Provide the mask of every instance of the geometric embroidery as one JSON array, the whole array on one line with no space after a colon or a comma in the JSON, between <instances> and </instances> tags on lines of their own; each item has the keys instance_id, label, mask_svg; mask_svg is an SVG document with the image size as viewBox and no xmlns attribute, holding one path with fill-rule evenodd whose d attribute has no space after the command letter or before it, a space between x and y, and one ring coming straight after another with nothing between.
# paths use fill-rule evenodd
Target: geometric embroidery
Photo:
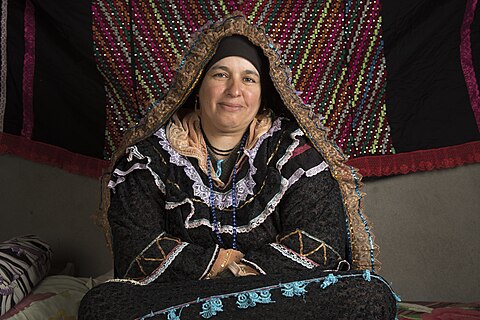
<instances>
[{"instance_id":1,"label":"geometric embroidery","mask_svg":"<svg viewBox=\"0 0 480 320\"><path fill-rule=\"evenodd\" d=\"M178 245L186 244L180 240L176 238L160 235L144 250L137 256L132 264L133 269L137 269L134 275L138 275L138 271L145 276L151 275L154 270L167 261L173 250L178 249ZM128 277L133 279L144 278L140 276L135 277ZM131 268L126 272L131 271Z\"/></svg>"},{"instance_id":2,"label":"geometric embroidery","mask_svg":"<svg viewBox=\"0 0 480 320\"><path fill-rule=\"evenodd\" d=\"M297 253L300 257L307 258L314 255L313 261L317 262L317 263L323 260L323 265L326 266L328 262L328 258L327 251L331 252L336 256L337 260L341 260L341 256L330 246L323 241L316 238L310 235L304 231L298 229L280 238L277 235L277 242L286 246ZM323 259L320 259L321 256Z\"/></svg>"}]
</instances>

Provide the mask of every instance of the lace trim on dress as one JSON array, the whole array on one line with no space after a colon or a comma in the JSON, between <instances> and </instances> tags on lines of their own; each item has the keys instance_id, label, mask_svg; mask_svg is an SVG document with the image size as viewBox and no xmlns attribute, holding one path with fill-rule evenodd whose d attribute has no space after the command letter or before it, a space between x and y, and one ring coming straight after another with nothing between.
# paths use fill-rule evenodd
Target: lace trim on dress
<instances>
[{"instance_id":1,"label":"lace trim on dress","mask_svg":"<svg viewBox=\"0 0 480 320\"><path fill-rule=\"evenodd\" d=\"M147 159L147 163L145 164L140 163L136 163L126 171L123 171L119 169L115 169L112 176L116 176L118 177L116 181L110 180L108 184L108 187L114 190L117 185L125 181L125 176L135 170L142 169L146 169L150 172L154 179L156 185L163 194L167 193L166 192L165 185L159 176L149 165L151 162L151 158L140 153L136 145L127 148L128 157L127 155L127 161L131 162L134 157L140 160Z\"/></svg>"},{"instance_id":2,"label":"lace trim on dress","mask_svg":"<svg viewBox=\"0 0 480 320\"><path fill-rule=\"evenodd\" d=\"M172 250L162 264L148 276L143 279L138 281L133 280L141 285L147 285L152 282L156 280L159 276L165 272L165 271L186 246L190 244L186 242L183 242Z\"/></svg>"},{"instance_id":3,"label":"lace trim on dress","mask_svg":"<svg viewBox=\"0 0 480 320\"><path fill-rule=\"evenodd\" d=\"M248 224L241 226L237 226L237 233L248 233L263 223L267 218L275 209L288 189L301 178L304 174L309 173L310 177L323 171L329 167L324 161L318 165L306 171L300 167L288 179L281 177L281 183L279 192L268 202L264 210L256 217L250 220ZM206 226L214 232L214 227L208 219L203 218L192 220L195 212L195 208L192 199L186 198L179 202L166 202L165 206L168 211L186 203L190 204L191 210L184 223L185 227L189 229L202 226ZM218 230L223 233L233 234L233 226L229 225L222 225L218 221Z\"/></svg>"},{"instance_id":4,"label":"lace trim on dress","mask_svg":"<svg viewBox=\"0 0 480 320\"><path fill-rule=\"evenodd\" d=\"M271 243L270 246L277 250L279 252L284 256L301 265L309 269L312 269L319 266L318 264L311 260L307 258L301 256L297 253L282 245L277 243Z\"/></svg>"},{"instance_id":5,"label":"lace trim on dress","mask_svg":"<svg viewBox=\"0 0 480 320\"><path fill-rule=\"evenodd\" d=\"M298 129L293 132L290 135L293 140L293 141L287 149L285 153L278 161L276 166L279 172L292 156L294 151L298 146L300 142L298 138L296 137L301 136L305 135L304 134L302 130Z\"/></svg>"},{"instance_id":6,"label":"lace trim on dress","mask_svg":"<svg viewBox=\"0 0 480 320\"><path fill-rule=\"evenodd\" d=\"M159 143L162 148L170 154L170 162L180 167L184 167L185 174L193 181L193 194L203 200L203 202L210 206L210 188L204 184L199 174L190 161L185 157L179 154L171 145L167 139L165 128L162 128L155 133L155 136L159 138ZM253 190L256 184L253 177L257 170L253 163L253 161L260 146L263 141L277 131L279 131L281 127L281 122L279 118L273 123L271 128L263 135L258 140L254 148L245 153L249 158L249 168L246 176L237 182L237 201L245 201L249 195L253 195ZM232 190L230 190L223 192L214 191L214 201L216 208L223 210L232 206Z\"/></svg>"}]
</instances>

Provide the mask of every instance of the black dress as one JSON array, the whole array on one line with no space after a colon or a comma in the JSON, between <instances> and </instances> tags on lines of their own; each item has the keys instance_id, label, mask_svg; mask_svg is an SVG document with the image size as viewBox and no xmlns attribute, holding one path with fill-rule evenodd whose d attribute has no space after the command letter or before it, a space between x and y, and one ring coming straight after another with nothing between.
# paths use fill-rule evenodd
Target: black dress
<instances>
[{"instance_id":1,"label":"black dress","mask_svg":"<svg viewBox=\"0 0 480 320\"><path fill-rule=\"evenodd\" d=\"M164 127L148 138L129 148L126 155L117 165L109 185L112 191L108 216L113 238L114 263L116 280L93 288L84 298L79 310L79 319L200 319L213 317L220 319L309 319L394 319L396 312L395 296L386 282L379 276L368 271L348 271L350 262L349 241L345 212L338 183L331 175L328 165L293 121L277 118L267 133L263 134L254 147L245 151L245 156L238 169L235 193L230 180L223 190L214 185L214 199L219 231L223 245L219 241L212 222L211 197L208 176L200 169L196 160L182 156L174 150L167 139ZM238 249L246 255L242 261L253 268L261 275L244 277L223 277L216 279L205 279L217 256L221 246L231 248L235 232ZM235 223L232 217L232 197L238 202Z\"/></svg>"}]
</instances>

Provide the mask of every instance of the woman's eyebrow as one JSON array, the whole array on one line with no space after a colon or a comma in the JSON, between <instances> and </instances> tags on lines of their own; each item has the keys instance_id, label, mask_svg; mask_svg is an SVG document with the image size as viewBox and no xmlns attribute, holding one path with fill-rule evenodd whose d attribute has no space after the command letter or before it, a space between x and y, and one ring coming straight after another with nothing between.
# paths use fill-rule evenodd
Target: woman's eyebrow
<instances>
[{"instance_id":1,"label":"woman's eyebrow","mask_svg":"<svg viewBox=\"0 0 480 320\"><path fill-rule=\"evenodd\" d=\"M230 72L230 69L226 66L222 65L218 65L216 66L212 66L214 67L210 68L209 72L216 69L220 69L225 71ZM252 74L257 76L260 77L258 72L254 70L248 69L247 69L242 72L245 74Z\"/></svg>"},{"instance_id":2,"label":"woman's eyebrow","mask_svg":"<svg viewBox=\"0 0 480 320\"><path fill-rule=\"evenodd\" d=\"M248 69L243 72L246 74L252 74L258 76L256 77L260 77L260 76L257 71Z\"/></svg>"}]
</instances>

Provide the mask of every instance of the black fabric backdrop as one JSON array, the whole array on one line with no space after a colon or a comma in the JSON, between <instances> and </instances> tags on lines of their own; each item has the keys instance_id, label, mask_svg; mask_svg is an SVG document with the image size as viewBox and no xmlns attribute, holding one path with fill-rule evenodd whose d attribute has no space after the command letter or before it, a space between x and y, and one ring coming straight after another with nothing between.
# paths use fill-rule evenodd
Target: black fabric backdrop
<instances>
[{"instance_id":1,"label":"black fabric backdrop","mask_svg":"<svg viewBox=\"0 0 480 320\"><path fill-rule=\"evenodd\" d=\"M91 1L64 0L62 1L34 1L36 33L35 46L35 72L33 88L33 96L34 120L32 140L43 142L64 148L72 152L103 159L105 123L105 95L102 77L97 70L93 54L92 36ZM4 132L19 135L23 125L23 92L22 88L23 74L23 60L24 44L23 23L25 0L9 1L8 14L8 77L7 104L4 123Z\"/></svg>"},{"instance_id":2,"label":"black fabric backdrop","mask_svg":"<svg viewBox=\"0 0 480 320\"><path fill-rule=\"evenodd\" d=\"M461 66L460 53L460 29L462 24L466 1L436 0L409 0L395 1L382 1L383 30L387 68L387 115L391 129L392 139L396 152L404 152L450 146L480 139L480 135L473 113ZM472 48L478 84L479 70L479 36L480 28L477 5L477 14L472 26Z\"/></svg>"}]
</instances>

